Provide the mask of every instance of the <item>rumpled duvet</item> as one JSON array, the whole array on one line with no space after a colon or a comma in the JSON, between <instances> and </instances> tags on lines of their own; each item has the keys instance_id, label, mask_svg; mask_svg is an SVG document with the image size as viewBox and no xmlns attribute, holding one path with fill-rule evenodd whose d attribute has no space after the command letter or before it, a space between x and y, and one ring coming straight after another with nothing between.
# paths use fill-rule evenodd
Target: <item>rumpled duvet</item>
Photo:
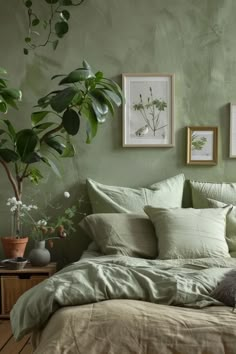
<instances>
[{"instance_id":1,"label":"rumpled duvet","mask_svg":"<svg viewBox=\"0 0 236 354\"><path fill-rule=\"evenodd\" d=\"M10 314L12 328L15 339L19 340L26 334L45 325L50 316L61 307L88 304L114 299L123 299L140 300L159 304L201 308L211 305L222 305L216 299L212 298L211 294L217 284L227 272L236 267L236 260L232 258L226 258L186 260L177 259L164 261L156 260L146 260L122 256L106 256L77 262L66 267L51 277L24 293L17 301Z\"/></svg>"}]
</instances>

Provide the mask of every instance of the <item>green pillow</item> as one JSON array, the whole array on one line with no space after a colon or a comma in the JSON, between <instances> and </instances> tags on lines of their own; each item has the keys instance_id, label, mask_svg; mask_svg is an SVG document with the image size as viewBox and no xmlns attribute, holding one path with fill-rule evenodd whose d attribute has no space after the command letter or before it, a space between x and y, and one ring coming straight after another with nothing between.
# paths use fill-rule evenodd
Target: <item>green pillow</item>
<instances>
[{"instance_id":1,"label":"green pillow","mask_svg":"<svg viewBox=\"0 0 236 354\"><path fill-rule=\"evenodd\" d=\"M236 183L212 183L204 182L190 181L191 188L192 194L192 203L194 208L208 208L208 203L207 198L217 200L225 203L230 204L236 205Z\"/></svg>"},{"instance_id":2,"label":"green pillow","mask_svg":"<svg viewBox=\"0 0 236 354\"><path fill-rule=\"evenodd\" d=\"M163 259L186 258L225 257L229 257L228 247L225 238L225 220L228 209L211 209L175 208L154 208L150 206L146 206L144 210L153 222L158 240L158 250L159 254L158 258Z\"/></svg>"},{"instance_id":3,"label":"green pillow","mask_svg":"<svg viewBox=\"0 0 236 354\"><path fill-rule=\"evenodd\" d=\"M105 185L94 181L91 179L87 179L87 187L90 201L92 205L93 213L135 213L144 214L143 207L148 204L150 205L162 207L181 207L182 205L183 191L185 178L183 174L181 174L176 176L154 184L147 188L137 188L137 189L125 187Z\"/></svg>"},{"instance_id":4,"label":"green pillow","mask_svg":"<svg viewBox=\"0 0 236 354\"><path fill-rule=\"evenodd\" d=\"M208 203L209 207L214 208L229 208L226 219L226 239L231 257L236 257L236 206L230 205L208 198Z\"/></svg>"},{"instance_id":5,"label":"green pillow","mask_svg":"<svg viewBox=\"0 0 236 354\"><path fill-rule=\"evenodd\" d=\"M111 214L108 213L104 214L92 214L84 218L79 225L97 244L103 254L111 255L118 254L135 257L148 258L156 258L157 254L157 242L153 225L146 215L125 214L119 213Z\"/></svg>"}]
</instances>

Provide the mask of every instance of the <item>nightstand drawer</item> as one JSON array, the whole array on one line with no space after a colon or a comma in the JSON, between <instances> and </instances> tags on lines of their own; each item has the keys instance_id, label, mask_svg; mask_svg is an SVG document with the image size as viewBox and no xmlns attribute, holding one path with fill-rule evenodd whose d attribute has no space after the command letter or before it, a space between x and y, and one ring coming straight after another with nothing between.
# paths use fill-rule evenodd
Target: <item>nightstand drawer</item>
<instances>
[{"instance_id":1,"label":"nightstand drawer","mask_svg":"<svg viewBox=\"0 0 236 354\"><path fill-rule=\"evenodd\" d=\"M33 275L27 274L27 277L23 274L19 275L2 275L1 278L1 315L5 315L9 314L13 306L16 302L20 295L22 295L26 291L49 277L46 275Z\"/></svg>"}]
</instances>

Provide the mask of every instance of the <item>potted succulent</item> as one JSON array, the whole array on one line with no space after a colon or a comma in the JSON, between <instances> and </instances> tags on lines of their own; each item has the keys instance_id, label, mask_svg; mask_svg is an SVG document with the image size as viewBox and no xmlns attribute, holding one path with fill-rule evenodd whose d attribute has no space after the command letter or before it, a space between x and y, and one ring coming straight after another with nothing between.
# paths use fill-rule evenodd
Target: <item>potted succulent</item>
<instances>
[{"instance_id":1,"label":"potted succulent","mask_svg":"<svg viewBox=\"0 0 236 354\"><path fill-rule=\"evenodd\" d=\"M51 149L57 153L60 157L73 157L75 153L72 137L76 135L80 128L80 120L83 118L87 120L87 144L96 136L99 125L106 121L107 116L114 114L114 107L119 106L122 102L123 97L119 85L112 80L104 77L101 71L94 73L87 62L83 61L82 67L78 68L66 75L55 75L52 79L60 77L59 88L38 99L37 110L32 113L29 128L18 130L14 127L14 123L4 117L8 112L9 107L17 108L17 102L22 100L22 92L17 89L8 88L8 82L5 77L6 73L5 69L0 69L0 111L3 115L0 119L0 164L5 172L13 191L16 201L22 202L23 184L26 179L30 180L33 183L38 184L43 177L39 168L41 164L45 164L51 168L57 173L59 173L53 161L49 158L48 153ZM6 250L6 242L22 241L23 236L21 232L21 221L19 215L19 203L14 213L14 230L12 236L6 238L0 237ZM22 256L22 253L14 253L14 257Z\"/></svg>"}]
</instances>

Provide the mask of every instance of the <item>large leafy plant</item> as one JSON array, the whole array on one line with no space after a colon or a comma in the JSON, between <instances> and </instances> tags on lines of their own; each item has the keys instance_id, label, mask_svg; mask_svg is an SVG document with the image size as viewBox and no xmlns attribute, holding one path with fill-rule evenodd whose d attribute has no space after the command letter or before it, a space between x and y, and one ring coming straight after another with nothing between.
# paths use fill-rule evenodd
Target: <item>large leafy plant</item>
<instances>
[{"instance_id":1,"label":"large leafy plant","mask_svg":"<svg viewBox=\"0 0 236 354\"><path fill-rule=\"evenodd\" d=\"M19 130L15 128L13 121L4 117L0 118L0 163L3 167L14 192L16 199L22 200L23 182L27 178L32 182L38 184L43 177L39 167L40 162L45 164L59 173L53 160L49 158L49 151L56 152L57 157L73 157L75 153L72 137L76 135L80 128L80 122L82 118L87 119L87 144L95 137L100 124L105 122L107 116L114 114L114 108L122 103L122 93L117 83L110 79L104 77L101 71L94 73L88 63L84 61L82 67L75 70L66 75L56 75L52 79L60 77L59 89L54 90L38 100L37 109L31 114L31 123L28 128ZM0 68L0 112L7 114L10 106L17 109L17 102L21 100L22 94L20 90L14 89L8 87L8 82L5 77L6 71Z\"/></svg>"}]
</instances>

